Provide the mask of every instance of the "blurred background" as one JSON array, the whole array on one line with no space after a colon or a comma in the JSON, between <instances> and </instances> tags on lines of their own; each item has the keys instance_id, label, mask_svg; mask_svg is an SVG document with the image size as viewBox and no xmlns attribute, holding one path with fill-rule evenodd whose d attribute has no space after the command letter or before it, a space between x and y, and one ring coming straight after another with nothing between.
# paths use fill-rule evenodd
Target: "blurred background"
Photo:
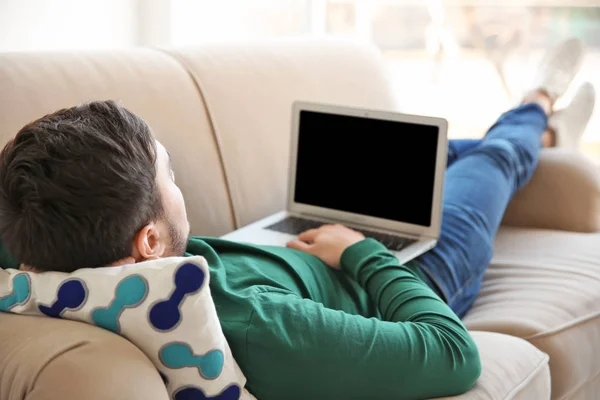
<instances>
[{"instance_id":1,"label":"blurred background","mask_svg":"<svg viewBox=\"0 0 600 400\"><path fill-rule=\"evenodd\" d=\"M190 46L210 42L310 36L315 37L332 36L373 43L382 51L399 104L404 112L440 116L450 120L450 137L480 137L500 113L515 104L526 90L544 49L569 36L580 37L588 46L589 53L578 81L589 80L600 89L600 0L272 0L0 0L0 51L63 51L117 49L135 46ZM596 106L594 117L584 137L583 151L600 162L600 106Z\"/></svg>"}]
</instances>

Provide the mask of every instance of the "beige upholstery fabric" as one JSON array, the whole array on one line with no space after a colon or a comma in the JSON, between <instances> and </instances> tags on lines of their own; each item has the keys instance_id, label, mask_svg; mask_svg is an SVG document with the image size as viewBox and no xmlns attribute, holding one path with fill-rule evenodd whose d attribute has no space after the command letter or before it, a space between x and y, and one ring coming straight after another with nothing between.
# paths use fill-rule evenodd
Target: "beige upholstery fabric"
<instances>
[{"instance_id":1,"label":"beige upholstery fabric","mask_svg":"<svg viewBox=\"0 0 600 400\"><path fill-rule=\"evenodd\" d=\"M552 374L552 398L562 399L579 390L589 381L596 379L600 371L600 234L581 234L563 232L515 228L502 228L496 240L495 257L487 272L479 295L472 309L464 319L466 326L472 330L494 331L524 338L549 355Z\"/></svg>"},{"instance_id":2,"label":"beige upholstery fabric","mask_svg":"<svg viewBox=\"0 0 600 400\"><path fill-rule=\"evenodd\" d=\"M102 400L134 400L138 399L167 400L168 395L161 379L150 360L133 345L121 337L112 333L86 324L64 320L14 315L0 313L0 400L65 400L69 399Z\"/></svg>"},{"instance_id":3,"label":"beige upholstery fabric","mask_svg":"<svg viewBox=\"0 0 600 400\"><path fill-rule=\"evenodd\" d=\"M0 143L4 143L10 138L26 123L58 109L75 105L85 101L112 99L117 100L147 120L157 137L171 153L178 183L188 204L188 214L194 233L218 235L230 231L233 227L232 212L216 146L203 103L189 74L173 59L158 51L146 50L136 50L127 52L67 54L0 54Z\"/></svg>"},{"instance_id":4,"label":"beige upholstery fabric","mask_svg":"<svg viewBox=\"0 0 600 400\"><path fill-rule=\"evenodd\" d=\"M589 381L580 388L575 392L566 397L570 400L597 400L600 396L599 397L600 391L600 375L599 375L591 381Z\"/></svg>"},{"instance_id":5,"label":"beige upholstery fabric","mask_svg":"<svg viewBox=\"0 0 600 400\"><path fill-rule=\"evenodd\" d=\"M483 367L482 374L473 389L463 395L443 398L449 400L499 400L503 399L538 400L550 399L550 372L548 364L548 356L540 351L530 344L522 340L510 336L486 332L472 332L473 337L478 346Z\"/></svg>"},{"instance_id":6,"label":"beige upholstery fabric","mask_svg":"<svg viewBox=\"0 0 600 400\"><path fill-rule=\"evenodd\" d=\"M529 184L516 194L508 208L503 220L503 225L523 227L534 227L579 232L595 232L600 230L600 178L598 166L577 152L563 149L547 149L542 151L538 167Z\"/></svg>"},{"instance_id":7,"label":"beige upholstery fabric","mask_svg":"<svg viewBox=\"0 0 600 400\"><path fill-rule=\"evenodd\" d=\"M208 46L201 49L189 49L168 52L179 59L191 72L202 92L219 142L237 221L239 227L281 210L285 204L291 122L291 105L294 100L315 101L384 109L395 109L395 103L378 54L373 48L334 42L324 42L318 45L309 41L299 41L268 45L252 44Z\"/></svg>"}]
</instances>

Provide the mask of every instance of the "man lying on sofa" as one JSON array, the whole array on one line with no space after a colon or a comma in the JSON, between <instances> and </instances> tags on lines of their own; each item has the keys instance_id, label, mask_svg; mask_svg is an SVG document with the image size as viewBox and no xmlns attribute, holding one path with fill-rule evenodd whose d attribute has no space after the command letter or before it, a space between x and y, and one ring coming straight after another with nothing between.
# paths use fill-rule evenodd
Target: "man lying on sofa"
<instances>
[{"instance_id":1,"label":"man lying on sofa","mask_svg":"<svg viewBox=\"0 0 600 400\"><path fill-rule=\"evenodd\" d=\"M183 196L176 185L167 150L153 139L150 128L140 118L111 101L94 102L59 111L26 125L0 154L0 236L6 252L30 271L72 271L78 268L112 266L184 254L203 255L210 265L212 294L223 329L235 357L248 379L248 389L260 400L302 399L373 398L383 399L426 398L458 394L470 390L482 370L477 348L460 320L474 301L493 250L493 239L512 195L527 183L536 168L540 147L576 146L593 110L594 91L590 84L582 85L570 106L553 114L553 103L567 90L583 58L582 44L571 39L550 52L541 65L536 82L519 107L504 114L481 141L450 141L441 237L436 248L404 266L382 245L344 226L326 226L303 233L286 248L252 246L211 238L190 237ZM16 267L18 263L3 258L3 267ZM388 195L385 190L372 195Z\"/></svg>"}]
</instances>

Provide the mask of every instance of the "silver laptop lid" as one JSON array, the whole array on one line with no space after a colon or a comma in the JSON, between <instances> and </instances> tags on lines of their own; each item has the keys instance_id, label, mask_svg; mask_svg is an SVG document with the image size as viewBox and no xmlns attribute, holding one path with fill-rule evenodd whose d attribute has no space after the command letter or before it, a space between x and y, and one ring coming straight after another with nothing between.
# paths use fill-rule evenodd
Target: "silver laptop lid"
<instances>
[{"instance_id":1,"label":"silver laptop lid","mask_svg":"<svg viewBox=\"0 0 600 400\"><path fill-rule=\"evenodd\" d=\"M444 119L302 102L296 102L293 107L288 206L289 211L361 225L433 238L438 238L440 233L444 175L447 158L447 123Z\"/></svg>"}]
</instances>

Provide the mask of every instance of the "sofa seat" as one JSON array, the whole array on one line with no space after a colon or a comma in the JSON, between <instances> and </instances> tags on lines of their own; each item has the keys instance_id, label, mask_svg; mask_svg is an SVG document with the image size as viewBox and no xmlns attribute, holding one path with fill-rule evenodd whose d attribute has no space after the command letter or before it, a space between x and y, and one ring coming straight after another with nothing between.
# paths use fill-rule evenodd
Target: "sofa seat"
<instances>
[{"instance_id":1,"label":"sofa seat","mask_svg":"<svg viewBox=\"0 0 600 400\"><path fill-rule=\"evenodd\" d=\"M549 355L552 374L552 399L600 399L600 290L600 234L588 234L549 230L503 227L496 240L494 258L487 272L479 295L472 309L463 320L470 330L497 332L525 339L542 351Z\"/></svg>"},{"instance_id":2,"label":"sofa seat","mask_svg":"<svg viewBox=\"0 0 600 400\"><path fill-rule=\"evenodd\" d=\"M474 339L478 346L482 363L482 374L473 389L463 395L443 398L445 400L489 400L502 399L525 400L535 399L537 400L550 399L550 370L548 364L548 356L526 341L506 335L488 332L471 332Z\"/></svg>"}]
</instances>

